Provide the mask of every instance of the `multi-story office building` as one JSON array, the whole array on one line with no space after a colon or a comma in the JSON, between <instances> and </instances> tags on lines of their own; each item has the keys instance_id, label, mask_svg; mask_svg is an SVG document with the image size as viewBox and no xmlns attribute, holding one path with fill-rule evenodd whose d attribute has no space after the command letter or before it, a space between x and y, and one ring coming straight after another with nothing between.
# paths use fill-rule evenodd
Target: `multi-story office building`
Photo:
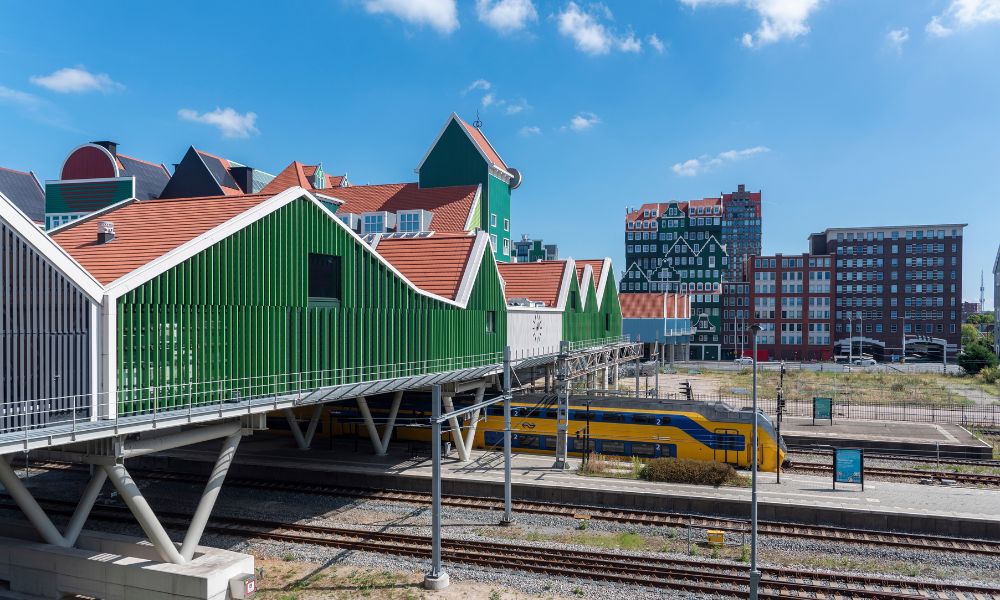
<instances>
[{"instance_id":1,"label":"multi-story office building","mask_svg":"<svg viewBox=\"0 0 1000 600\"><path fill-rule=\"evenodd\" d=\"M906 355L938 360L946 344L949 356L953 356L960 344L963 224L926 225L849 228L832 228L810 236L811 254L816 255L831 255L835 262L834 352L840 354L863 352L885 360L902 357L905 340Z\"/></svg>"},{"instance_id":2,"label":"multi-story office building","mask_svg":"<svg viewBox=\"0 0 1000 600\"><path fill-rule=\"evenodd\" d=\"M621 292L682 291L692 296L692 321L694 328L691 341L691 358L695 360L717 360L723 358L721 314L723 283L733 258L722 241L724 225L724 206L722 197L690 201L648 204L629 212L626 217L625 239L627 268L621 283Z\"/></svg>"},{"instance_id":3,"label":"multi-story office building","mask_svg":"<svg viewBox=\"0 0 1000 600\"><path fill-rule=\"evenodd\" d=\"M762 254L762 192L747 192L744 184L739 184L737 192L722 195L723 214L722 227L722 242L731 256L736 257L758 256ZM725 280L731 282L740 282L744 280L744 260L732 260L726 272Z\"/></svg>"},{"instance_id":4,"label":"multi-story office building","mask_svg":"<svg viewBox=\"0 0 1000 600\"><path fill-rule=\"evenodd\" d=\"M723 359L733 358L750 355L752 350L752 337L749 330L754 321L751 312L750 283L745 281L738 282L724 282L722 297L723 311L722 315L723 345Z\"/></svg>"},{"instance_id":5,"label":"multi-story office building","mask_svg":"<svg viewBox=\"0 0 1000 600\"><path fill-rule=\"evenodd\" d=\"M763 360L829 360L832 356L832 332L834 328L833 312L836 263L833 256L806 254L789 256L777 254L770 256L754 256L747 259L746 274L749 291L752 322L762 327L758 337L758 359ZM752 349L748 346L743 355L749 355Z\"/></svg>"},{"instance_id":6,"label":"multi-story office building","mask_svg":"<svg viewBox=\"0 0 1000 600\"><path fill-rule=\"evenodd\" d=\"M513 241L513 252L512 257L515 262L533 262L555 260L559 258L558 246L554 244L544 244L541 239L531 239L528 234L522 234L521 241Z\"/></svg>"}]
</instances>

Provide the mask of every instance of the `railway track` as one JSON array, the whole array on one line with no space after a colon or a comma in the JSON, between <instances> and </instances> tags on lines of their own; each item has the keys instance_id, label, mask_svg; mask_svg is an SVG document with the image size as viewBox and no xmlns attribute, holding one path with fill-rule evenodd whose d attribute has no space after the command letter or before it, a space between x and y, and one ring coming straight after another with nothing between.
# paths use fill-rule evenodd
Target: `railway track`
<instances>
[{"instance_id":1,"label":"railway track","mask_svg":"<svg viewBox=\"0 0 1000 600\"><path fill-rule=\"evenodd\" d=\"M662 589L741 598L749 597L747 565L730 562L658 557L631 553L608 553L479 540L446 540L442 541L443 558L450 562L484 567L516 570L554 576L638 585ZM764 568L759 598L834 598L883 600L940 598L977 599L1000 599L1000 588L995 587L782 568ZM206 531L233 537L295 543L428 559L431 553L430 538L426 536L245 518L213 517ZM94 507L93 518L118 522L132 522L132 517L123 506L102 504ZM184 530L190 521L189 514L161 511L158 516L165 527ZM63 501L44 501L48 511L71 514L75 504Z\"/></svg>"},{"instance_id":2,"label":"railway track","mask_svg":"<svg viewBox=\"0 0 1000 600\"><path fill-rule=\"evenodd\" d=\"M911 549L967 553L1000 557L1000 542L921 534L913 534L860 530L829 526L804 526L771 521L759 521L759 534L781 537L884 546ZM683 528L717 529L740 534L749 532L749 522L737 519L715 518L688 514L561 504L532 501L514 501L513 506L514 513L568 517L635 525ZM431 500L429 493L372 489L368 488L230 477L226 481L226 486L336 497L380 500L429 506ZM504 510L502 500L472 496L444 495L441 504L449 507L498 511ZM198 485L204 485L204 476L132 469L132 475L142 480L173 481ZM33 468L75 468L63 463L44 463Z\"/></svg>"},{"instance_id":3,"label":"railway track","mask_svg":"<svg viewBox=\"0 0 1000 600\"><path fill-rule=\"evenodd\" d=\"M932 480L940 482L947 480L965 484L995 486L1000 488L1000 475L943 471L932 471L875 467L865 466L864 471L866 476L886 477L917 480ZM819 463L795 463L791 466L782 470L817 473L832 473L832 465Z\"/></svg>"}]
</instances>

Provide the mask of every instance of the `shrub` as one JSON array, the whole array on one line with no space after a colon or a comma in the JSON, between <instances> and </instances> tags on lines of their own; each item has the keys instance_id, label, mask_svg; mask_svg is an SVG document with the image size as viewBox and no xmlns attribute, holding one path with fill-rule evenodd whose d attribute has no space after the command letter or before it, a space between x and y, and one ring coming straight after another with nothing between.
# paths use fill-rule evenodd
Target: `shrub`
<instances>
[{"instance_id":1,"label":"shrub","mask_svg":"<svg viewBox=\"0 0 1000 600\"><path fill-rule=\"evenodd\" d=\"M648 460L640 474L643 479L656 482L684 483L719 486L736 476L735 469L729 464L707 461L701 461L689 459L663 458Z\"/></svg>"},{"instance_id":2,"label":"shrub","mask_svg":"<svg viewBox=\"0 0 1000 600\"><path fill-rule=\"evenodd\" d=\"M990 384L995 384L1000 383L1000 368L995 366L991 367L986 367L980 370L977 376L980 379L985 383Z\"/></svg>"},{"instance_id":3,"label":"shrub","mask_svg":"<svg viewBox=\"0 0 1000 600\"><path fill-rule=\"evenodd\" d=\"M980 372L983 368L992 367L996 367L998 363L997 357L993 354L992 349L982 342L976 341L964 347L958 358L958 363L967 374L974 375Z\"/></svg>"}]
</instances>

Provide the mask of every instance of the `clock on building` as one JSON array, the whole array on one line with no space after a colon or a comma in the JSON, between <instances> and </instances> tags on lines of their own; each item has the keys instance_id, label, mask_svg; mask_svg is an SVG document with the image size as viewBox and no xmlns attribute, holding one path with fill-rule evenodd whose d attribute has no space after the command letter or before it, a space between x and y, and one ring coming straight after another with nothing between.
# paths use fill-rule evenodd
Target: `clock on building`
<instances>
[{"instance_id":1,"label":"clock on building","mask_svg":"<svg viewBox=\"0 0 1000 600\"><path fill-rule=\"evenodd\" d=\"M543 335L543 321L540 314L535 314L534 318L530 327L533 338L536 343L541 342Z\"/></svg>"}]
</instances>

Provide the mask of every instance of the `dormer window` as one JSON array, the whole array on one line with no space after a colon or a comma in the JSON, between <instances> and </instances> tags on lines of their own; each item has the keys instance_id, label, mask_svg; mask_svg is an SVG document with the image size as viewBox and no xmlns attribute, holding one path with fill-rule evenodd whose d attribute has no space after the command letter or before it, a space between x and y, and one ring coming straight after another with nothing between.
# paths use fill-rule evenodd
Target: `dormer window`
<instances>
[{"instance_id":1,"label":"dormer window","mask_svg":"<svg viewBox=\"0 0 1000 600\"><path fill-rule=\"evenodd\" d=\"M399 211L397 214L398 218L398 226L397 231L403 233L410 233L430 231L430 225L433 213L423 210L418 209L414 210Z\"/></svg>"},{"instance_id":2,"label":"dormer window","mask_svg":"<svg viewBox=\"0 0 1000 600\"><path fill-rule=\"evenodd\" d=\"M381 211L377 212L364 213L362 216L362 235L377 233L386 233L396 228L396 215L393 213Z\"/></svg>"}]
</instances>

